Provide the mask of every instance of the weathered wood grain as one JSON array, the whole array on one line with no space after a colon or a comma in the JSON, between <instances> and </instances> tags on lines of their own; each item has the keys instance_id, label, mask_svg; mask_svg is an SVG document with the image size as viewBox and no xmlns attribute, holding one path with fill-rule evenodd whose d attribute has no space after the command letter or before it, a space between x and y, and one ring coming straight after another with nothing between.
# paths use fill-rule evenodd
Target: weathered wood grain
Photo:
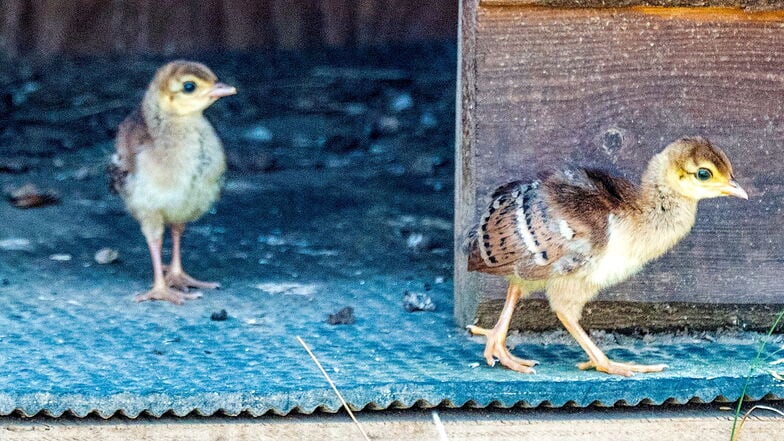
<instances>
[{"instance_id":1,"label":"weathered wood grain","mask_svg":"<svg viewBox=\"0 0 784 441\"><path fill-rule=\"evenodd\" d=\"M707 331L721 329L741 329L749 331L767 332L783 308L784 304L734 304L712 303L674 302L651 303L635 301L616 301L598 300L587 305L584 312L583 325L589 329L598 329L629 333L641 330L648 332L660 332L688 330L693 331ZM542 331L563 328L550 309L548 301L541 299L528 299L520 302L516 307L510 328L528 331ZM478 326L493 328L503 305L503 300L497 299L480 302L476 315ZM774 332L784 332L784 324L780 324Z\"/></svg>"},{"instance_id":2,"label":"weathered wood grain","mask_svg":"<svg viewBox=\"0 0 784 441\"><path fill-rule=\"evenodd\" d=\"M613 8L639 6L693 7L726 7L741 8L749 10L771 10L780 9L784 4L782 0L480 0L481 6L542 6L568 8Z\"/></svg>"},{"instance_id":3,"label":"weathered wood grain","mask_svg":"<svg viewBox=\"0 0 784 441\"><path fill-rule=\"evenodd\" d=\"M611 167L636 180L648 159L670 141L684 135L705 135L724 148L733 160L738 178L751 195L750 201L721 199L701 202L696 229L667 256L647 266L641 274L599 296L602 301L712 305L784 304L781 275L784 269L782 202L784 187L784 12L749 13L738 10L703 8L554 9L518 7L480 7L476 9L474 103L463 101L463 112L471 113L472 131L462 133L463 148L459 162L456 232L466 232L489 202L489 193L499 184L515 179L534 177L539 170L569 163ZM458 250L456 274L458 306L457 319L464 324L478 317L485 324L495 320L505 291L502 280L478 274L466 274L463 254ZM650 312L637 315L644 327L680 321ZM545 323L540 310L523 310L522 323ZM709 319L694 319L694 326ZM613 303L603 303L611 311Z\"/></svg>"},{"instance_id":4,"label":"weathered wood grain","mask_svg":"<svg viewBox=\"0 0 784 441\"><path fill-rule=\"evenodd\" d=\"M457 4L449 0L435 0L424 3L411 0L365 0L354 2L339 0L267 0L251 2L240 0L131 0L127 1L79 0L1 0L0 5L0 51L13 55L33 53L44 55L60 53L153 52L168 53L204 50L266 48L273 47L295 49L324 46L351 46L430 39L453 39L456 29Z\"/></svg>"},{"instance_id":5,"label":"weathered wood grain","mask_svg":"<svg viewBox=\"0 0 784 441\"><path fill-rule=\"evenodd\" d=\"M456 291L454 308L458 323L464 324L472 322L481 297L475 294L480 290L477 277L469 277L464 270L467 266L467 256L462 250L465 234L465 224L472 222L466 215L470 212L463 207L476 207L476 191L464 191L474 186L476 126L476 96L477 86L476 82L477 60L476 44L477 34L477 0L461 0L458 49L458 69L457 88L460 97L456 101L456 132L455 155L456 160L455 187L455 205L456 209L455 236L455 283Z\"/></svg>"}]
</instances>

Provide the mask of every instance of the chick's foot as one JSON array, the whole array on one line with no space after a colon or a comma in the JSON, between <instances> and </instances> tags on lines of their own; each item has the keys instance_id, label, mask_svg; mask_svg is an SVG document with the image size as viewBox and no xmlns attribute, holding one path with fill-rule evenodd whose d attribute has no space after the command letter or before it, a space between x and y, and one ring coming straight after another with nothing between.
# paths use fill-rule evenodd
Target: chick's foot
<instances>
[{"instance_id":1,"label":"chick's foot","mask_svg":"<svg viewBox=\"0 0 784 441\"><path fill-rule=\"evenodd\" d=\"M474 335L483 335L487 338L484 354L485 359L488 365L494 366L496 359L504 366L512 370L522 373L535 373L533 367L539 363L533 360L522 359L512 355L506 345L506 332L501 332L495 328L491 329L487 329L475 326L469 326L468 329Z\"/></svg>"}]
</instances>

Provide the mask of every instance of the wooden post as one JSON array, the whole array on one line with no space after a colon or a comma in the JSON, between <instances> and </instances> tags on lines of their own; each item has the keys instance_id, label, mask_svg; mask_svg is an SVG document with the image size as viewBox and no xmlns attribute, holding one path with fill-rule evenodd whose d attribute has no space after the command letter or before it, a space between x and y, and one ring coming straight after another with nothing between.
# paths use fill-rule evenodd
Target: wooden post
<instances>
[{"instance_id":1,"label":"wooden post","mask_svg":"<svg viewBox=\"0 0 784 441\"><path fill-rule=\"evenodd\" d=\"M571 164L599 166L618 170L636 181L649 158L669 142L685 135L704 135L726 150L734 164L738 179L751 195L749 201L721 199L701 202L697 223L692 233L665 257L648 265L642 273L604 293L585 309L585 325L613 329L715 328L723 326L768 327L784 304L784 245L782 238L784 135L784 10L753 11L724 7L673 7L569 8L530 5L536 1L464 0L462 5L456 185L455 316L461 325L477 322L490 327L497 318L505 291L503 279L467 272L462 243L466 233L489 203L489 195L497 185L516 179L534 179L539 170ZM520 303L512 327L544 330L557 325L542 296ZM558 1L559 6L574 6L567 1Z\"/></svg>"}]
</instances>

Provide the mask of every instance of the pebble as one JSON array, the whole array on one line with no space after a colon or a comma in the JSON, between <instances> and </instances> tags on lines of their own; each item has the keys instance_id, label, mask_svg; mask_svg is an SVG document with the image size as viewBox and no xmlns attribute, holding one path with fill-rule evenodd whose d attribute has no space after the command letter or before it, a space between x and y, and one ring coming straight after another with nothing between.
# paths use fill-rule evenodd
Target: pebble
<instances>
[{"instance_id":1,"label":"pebble","mask_svg":"<svg viewBox=\"0 0 784 441\"><path fill-rule=\"evenodd\" d=\"M406 239L406 247L412 250L419 251L426 250L432 248L432 241L430 237L418 232L410 233Z\"/></svg>"},{"instance_id":2,"label":"pebble","mask_svg":"<svg viewBox=\"0 0 784 441\"><path fill-rule=\"evenodd\" d=\"M45 206L59 203L59 197L54 191L48 190L41 190L33 184L27 184L14 190L9 195L9 200L16 208L32 208Z\"/></svg>"},{"instance_id":3,"label":"pebble","mask_svg":"<svg viewBox=\"0 0 784 441\"><path fill-rule=\"evenodd\" d=\"M326 322L331 325L339 325L352 324L355 322L355 318L353 314L353 307L345 307L340 310L334 314L330 314Z\"/></svg>"},{"instance_id":4,"label":"pebble","mask_svg":"<svg viewBox=\"0 0 784 441\"><path fill-rule=\"evenodd\" d=\"M436 307L429 295L425 293L406 291L403 298L403 303L404 309L408 312L423 311L430 312L435 311Z\"/></svg>"},{"instance_id":5,"label":"pebble","mask_svg":"<svg viewBox=\"0 0 784 441\"><path fill-rule=\"evenodd\" d=\"M245 131L242 136L245 140L260 142L270 142L275 138L271 130L264 126L256 126Z\"/></svg>"},{"instance_id":6,"label":"pebble","mask_svg":"<svg viewBox=\"0 0 784 441\"><path fill-rule=\"evenodd\" d=\"M99 264L103 265L110 264L118 260L119 255L119 251L106 247L108 248L103 248L97 251L94 256L94 260Z\"/></svg>"},{"instance_id":7,"label":"pebble","mask_svg":"<svg viewBox=\"0 0 784 441\"><path fill-rule=\"evenodd\" d=\"M33 248L30 240L23 238L7 238L0 241L0 249L7 251L32 251Z\"/></svg>"},{"instance_id":8,"label":"pebble","mask_svg":"<svg viewBox=\"0 0 784 441\"><path fill-rule=\"evenodd\" d=\"M414 106L414 101L411 95L407 93L403 93L396 96L391 100L390 107L392 111L397 112L402 112L411 108Z\"/></svg>"},{"instance_id":9,"label":"pebble","mask_svg":"<svg viewBox=\"0 0 784 441\"><path fill-rule=\"evenodd\" d=\"M382 116L375 121L373 129L371 134L378 136L389 135L393 135L397 133L401 128L401 123L399 119L393 116Z\"/></svg>"},{"instance_id":10,"label":"pebble","mask_svg":"<svg viewBox=\"0 0 784 441\"><path fill-rule=\"evenodd\" d=\"M213 321L224 321L228 319L228 314L226 310L222 308L219 312L215 312L211 314L210 319Z\"/></svg>"}]
</instances>

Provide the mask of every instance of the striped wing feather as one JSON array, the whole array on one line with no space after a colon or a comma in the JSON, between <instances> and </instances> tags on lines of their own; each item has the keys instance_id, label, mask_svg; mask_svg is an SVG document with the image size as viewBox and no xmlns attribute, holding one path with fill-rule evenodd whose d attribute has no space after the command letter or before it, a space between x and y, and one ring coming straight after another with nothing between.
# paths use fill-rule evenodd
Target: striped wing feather
<instances>
[{"instance_id":1,"label":"striped wing feather","mask_svg":"<svg viewBox=\"0 0 784 441\"><path fill-rule=\"evenodd\" d=\"M472 243L468 270L503 275L515 274L526 279L540 279L550 276L552 263L564 256L564 249L557 235L557 230L552 229L553 219L545 201L542 197L537 183L528 184L517 182L500 187L495 193L493 201L481 220L475 238Z\"/></svg>"},{"instance_id":2,"label":"striped wing feather","mask_svg":"<svg viewBox=\"0 0 784 441\"><path fill-rule=\"evenodd\" d=\"M500 275L515 275L528 280L540 280L555 276L568 274L580 268L598 251L606 245L607 219L609 214L623 205L632 205L636 191L632 183L592 170L578 170L550 175L542 182L536 181L531 183L513 182L498 188L493 195L493 201L470 238L469 249L468 270Z\"/></svg>"},{"instance_id":3,"label":"striped wing feather","mask_svg":"<svg viewBox=\"0 0 784 441\"><path fill-rule=\"evenodd\" d=\"M116 152L107 170L109 175L110 185L111 190L118 193L123 194L125 187L125 181L128 175L135 171L136 155L143 150L152 146L153 142L148 130L140 109L136 109L123 121L119 127L115 142Z\"/></svg>"}]
</instances>

